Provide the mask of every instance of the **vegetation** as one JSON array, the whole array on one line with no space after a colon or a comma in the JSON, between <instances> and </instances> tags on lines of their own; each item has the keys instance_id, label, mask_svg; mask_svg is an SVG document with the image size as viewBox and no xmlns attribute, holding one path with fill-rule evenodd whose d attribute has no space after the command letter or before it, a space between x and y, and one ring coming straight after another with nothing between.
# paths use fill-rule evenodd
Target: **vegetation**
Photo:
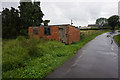
<instances>
[{"instance_id":1,"label":"vegetation","mask_svg":"<svg viewBox=\"0 0 120 80\"><path fill-rule=\"evenodd\" d=\"M2 34L2 38L15 38L21 35L26 36L28 33L28 27L31 26L40 26L43 21L42 19L44 14L42 12L40 7L40 3L39 1L35 2L30 1L32 0L26 0L29 2L20 2L19 10L12 7L10 8L12 9L5 8L2 12L2 31L3 29Z\"/></svg>"},{"instance_id":2,"label":"vegetation","mask_svg":"<svg viewBox=\"0 0 120 80\"><path fill-rule=\"evenodd\" d=\"M10 10L6 8L2 11L2 37L5 38L14 38L18 36L19 36L20 30L20 21L19 14L18 10L12 7L11 6L11 10Z\"/></svg>"},{"instance_id":3,"label":"vegetation","mask_svg":"<svg viewBox=\"0 0 120 80\"><path fill-rule=\"evenodd\" d=\"M88 42L93 39L100 34L101 34L106 31L96 29L98 30L92 30L94 29L88 30L82 30L81 33L80 38L82 39L78 42L74 42L70 45L66 45L60 42L56 41L49 41L41 39L35 38L30 39L26 39L25 37L28 33L28 27L31 26L40 26L43 21L42 19L44 15L41 10L39 1L35 2L30 1L32 0L26 0L29 2L20 2L19 10L16 9L12 7L11 8L10 10L6 8L2 11L2 26L3 32L2 37L5 38L17 38L15 39L3 39L2 48L2 77L5 78L43 78L62 64L74 55L76 52L78 50ZM117 16L113 16L108 19L108 24L114 28L117 24L118 22L118 18ZM105 19L98 19L96 23L102 25L106 23L102 23L107 20ZM47 26L50 21L51 20L45 20L43 24ZM115 40L119 43L119 41L117 40L119 36L114 36ZM22 35L24 36L19 36Z\"/></svg>"},{"instance_id":4,"label":"vegetation","mask_svg":"<svg viewBox=\"0 0 120 80\"><path fill-rule=\"evenodd\" d=\"M119 16L118 15L113 15L109 17L108 19L107 18L99 18L96 20L96 23L99 28L98 29L100 28L100 29L111 29L114 32L114 30L116 29L117 26L117 31L120 28ZM97 28L96 29L97 29Z\"/></svg>"},{"instance_id":5,"label":"vegetation","mask_svg":"<svg viewBox=\"0 0 120 80\"><path fill-rule=\"evenodd\" d=\"M108 19L108 23L110 27L111 25L113 32L115 29L115 28L119 23L119 16L118 15L114 15L112 16Z\"/></svg>"},{"instance_id":6,"label":"vegetation","mask_svg":"<svg viewBox=\"0 0 120 80\"><path fill-rule=\"evenodd\" d=\"M26 0L29 2L22 2L22 0L20 2L19 11L20 9L20 17L22 26L21 33L21 34L25 35L23 34L27 35L28 31L28 27L31 26L40 26L43 21L42 19L44 15L41 10L40 5L40 1L34 2L30 1L32 0Z\"/></svg>"},{"instance_id":7,"label":"vegetation","mask_svg":"<svg viewBox=\"0 0 120 80\"><path fill-rule=\"evenodd\" d=\"M114 37L114 38L117 43L119 47L120 45L120 34L115 36Z\"/></svg>"},{"instance_id":8,"label":"vegetation","mask_svg":"<svg viewBox=\"0 0 120 80\"><path fill-rule=\"evenodd\" d=\"M75 42L75 43L70 45L66 45L60 42L56 41L49 41L41 39L31 38L33 39L27 39L22 36L20 36L16 39L5 40L5 39L3 40L2 49L3 50L2 55L2 62L3 60L2 66L3 70L2 77L5 78L43 78L62 64L67 60L73 56L76 52L78 50L88 42L93 39L100 34L106 31L99 31L85 31L81 32L81 40L79 42Z\"/></svg>"},{"instance_id":9,"label":"vegetation","mask_svg":"<svg viewBox=\"0 0 120 80\"><path fill-rule=\"evenodd\" d=\"M100 27L102 27L108 25L108 20L105 18L99 18L96 20L96 24Z\"/></svg>"},{"instance_id":10,"label":"vegetation","mask_svg":"<svg viewBox=\"0 0 120 80\"><path fill-rule=\"evenodd\" d=\"M95 27L91 26L93 27L86 29L80 29L81 31L90 30L110 30L110 27L101 27L103 28L99 27L101 28ZM117 29L118 29L118 28L117 27Z\"/></svg>"},{"instance_id":11,"label":"vegetation","mask_svg":"<svg viewBox=\"0 0 120 80\"><path fill-rule=\"evenodd\" d=\"M82 32L81 30L81 35L80 36L81 40L83 40L90 36L94 35L98 33L102 32L102 30L83 30Z\"/></svg>"}]
</instances>

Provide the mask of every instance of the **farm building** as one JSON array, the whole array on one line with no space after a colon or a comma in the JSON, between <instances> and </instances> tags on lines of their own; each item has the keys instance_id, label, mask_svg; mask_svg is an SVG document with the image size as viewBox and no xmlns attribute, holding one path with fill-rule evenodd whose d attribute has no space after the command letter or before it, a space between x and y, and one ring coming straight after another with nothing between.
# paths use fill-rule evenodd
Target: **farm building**
<instances>
[{"instance_id":1,"label":"farm building","mask_svg":"<svg viewBox=\"0 0 120 80\"><path fill-rule=\"evenodd\" d=\"M55 25L45 26L33 27L29 27L29 30L30 38L34 36L40 38L52 40L62 41L60 42L67 44L71 44L72 42L76 42L80 40L80 30L79 29L72 26L68 24L63 24L65 25Z\"/></svg>"}]
</instances>

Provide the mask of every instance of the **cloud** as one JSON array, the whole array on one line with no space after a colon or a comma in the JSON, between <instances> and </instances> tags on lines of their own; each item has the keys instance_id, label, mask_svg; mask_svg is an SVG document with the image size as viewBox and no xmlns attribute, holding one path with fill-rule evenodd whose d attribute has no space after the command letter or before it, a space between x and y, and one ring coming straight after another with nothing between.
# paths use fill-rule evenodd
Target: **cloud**
<instances>
[{"instance_id":1,"label":"cloud","mask_svg":"<svg viewBox=\"0 0 120 80\"><path fill-rule=\"evenodd\" d=\"M64 2L57 2L53 0L51 2L50 0L48 1L46 0L46 2L42 0L40 0L41 2L41 8L45 16L43 17L44 21L46 19L52 20L50 22L50 24L68 24L68 23L70 24L72 18L74 25L85 26L87 26L89 24L94 24L96 19L101 17L105 17L107 18L111 16L112 15L118 14L118 0L115 0L115 2L112 2L113 0L108 1L104 2L99 2L101 1L97 2L98 1L91 2L91 0L86 0L83 2L80 0L75 1L75 2L71 0L70 1L64 0L65 1L61 0ZM19 5L19 0L17 0L18 2L12 3L14 2L5 2L4 0L4 4L3 2L2 7L5 7L10 8L12 6L16 8L17 8L18 4Z\"/></svg>"},{"instance_id":2,"label":"cloud","mask_svg":"<svg viewBox=\"0 0 120 80\"><path fill-rule=\"evenodd\" d=\"M2 9L4 8L8 8L11 9L9 8L14 7L18 9L19 2L2 2Z\"/></svg>"},{"instance_id":3,"label":"cloud","mask_svg":"<svg viewBox=\"0 0 120 80\"><path fill-rule=\"evenodd\" d=\"M41 4L42 10L45 13L43 14L47 14L44 17L44 19L49 19L51 20L51 24L57 24L66 23L70 23L71 18L72 19L74 23L74 25L88 25L90 23L94 24L96 19L100 17L104 17L108 18L110 16L114 14L117 14L117 4L119 3L115 2L114 3L112 2L44 2Z\"/></svg>"}]
</instances>

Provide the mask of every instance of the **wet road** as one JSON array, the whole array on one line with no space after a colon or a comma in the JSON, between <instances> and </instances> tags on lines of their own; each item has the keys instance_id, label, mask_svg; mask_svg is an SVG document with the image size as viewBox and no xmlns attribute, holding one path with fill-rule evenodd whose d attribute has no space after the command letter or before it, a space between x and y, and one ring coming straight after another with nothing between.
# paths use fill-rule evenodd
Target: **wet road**
<instances>
[{"instance_id":1,"label":"wet road","mask_svg":"<svg viewBox=\"0 0 120 80\"><path fill-rule=\"evenodd\" d=\"M110 36L106 36L111 34L109 33L105 33L97 37L93 40L88 43L74 55L71 59L64 63L61 67L57 68L54 72L50 73L46 78L118 78L118 47L114 41ZM117 34L112 34L115 35Z\"/></svg>"}]
</instances>

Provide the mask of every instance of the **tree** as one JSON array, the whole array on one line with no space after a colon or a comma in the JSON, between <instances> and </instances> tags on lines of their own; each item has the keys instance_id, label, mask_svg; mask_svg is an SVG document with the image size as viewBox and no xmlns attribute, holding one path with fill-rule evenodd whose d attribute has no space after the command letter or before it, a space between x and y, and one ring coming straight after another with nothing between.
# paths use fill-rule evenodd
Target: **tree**
<instances>
[{"instance_id":1,"label":"tree","mask_svg":"<svg viewBox=\"0 0 120 80\"><path fill-rule=\"evenodd\" d=\"M20 2L19 10L16 9L12 7L11 7L10 11L8 8L3 9L2 14L1 12L2 16L2 35L3 33L2 37L5 38L15 38L20 35L27 35L28 33L28 27L31 26L40 26L43 21L42 18L44 14L42 12L40 7L40 3L39 1L35 2L33 2L30 0L27 1L29 2Z\"/></svg>"},{"instance_id":2,"label":"tree","mask_svg":"<svg viewBox=\"0 0 120 80\"><path fill-rule=\"evenodd\" d=\"M33 18L32 16L33 21L32 26L40 26L43 21L42 19L44 15L42 11L41 10L40 5L40 1L35 2L33 4L33 9L32 14Z\"/></svg>"},{"instance_id":3,"label":"tree","mask_svg":"<svg viewBox=\"0 0 120 80\"><path fill-rule=\"evenodd\" d=\"M21 33L23 33L25 36L28 32L28 27L31 26L40 26L43 21L42 18L44 14L42 12L40 6L40 2L39 1L31 3L33 2L30 0L26 0L29 2L22 2L22 0L21 0L19 8L20 10L20 18L22 22L22 26L23 30L22 28Z\"/></svg>"},{"instance_id":4,"label":"tree","mask_svg":"<svg viewBox=\"0 0 120 80\"><path fill-rule=\"evenodd\" d=\"M18 10L12 7L11 6L11 10L10 10L7 8L3 9L2 14L2 37L5 38L15 38L19 35L20 29L20 21L19 14Z\"/></svg>"},{"instance_id":5,"label":"tree","mask_svg":"<svg viewBox=\"0 0 120 80\"><path fill-rule=\"evenodd\" d=\"M27 34L27 30L29 26L32 26L32 18L31 20L32 14L31 15L32 10L31 7L32 9L32 4L31 0L30 0L27 2L22 2L22 0L20 0L20 6L18 6L18 7L20 11L20 12L21 26L22 24L21 28L22 26L21 33L22 35L26 35Z\"/></svg>"},{"instance_id":6,"label":"tree","mask_svg":"<svg viewBox=\"0 0 120 80\"><path fill-rule=\"evenodd\" d=\"M114 30L116 25L117 26L119 23L119 16L118 15L114 15L108 18L108 23L110 27L111 25L113 32Z\"/></svg>"},{"instance_id":7,"label":"tree","mask_svg":"<svg viewBox=\"0 0 120 80\"><path fill-rule=\"evenodd\" d=\"M99 18L96 20L96 24L100 27L101 27L108 24L108 20L105 18Z\"/></svg>"}]
</instances>

